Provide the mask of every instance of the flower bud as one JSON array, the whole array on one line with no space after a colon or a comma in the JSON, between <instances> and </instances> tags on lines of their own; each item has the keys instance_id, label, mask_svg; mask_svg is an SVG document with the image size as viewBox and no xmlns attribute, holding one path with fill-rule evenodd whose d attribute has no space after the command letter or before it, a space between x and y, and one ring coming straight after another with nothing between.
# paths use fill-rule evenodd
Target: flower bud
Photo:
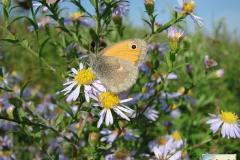
<instances>
[{"instance_id":1,"label":"flower bud","mask_svg":"<svg viewBox=\"0 0 240 160\"><path fill-rule=\"evenodd\" d=\"M121 24L122 22L122 17L118 15L112 15L112 19L115 25L116 24Z\"/></svg>"},{"instance_id":2,"label":"flower bud","mask_svg":"<svg viewBox=\"0 0 240 160\"><path fill-rule=\"evenodd\" d=\"M10 4L10 0L2 0L2 4L5 6L8 6Z\"/></svg>"},{"instance_id":3,"label":"flower bud","mask_svg":"<svg viewBox=\"0 0 240 160\"><path fill-rule=\"evenodd\" d=\"M152 15L154 11L154 6L155 0L145 0L144 5L145 3L146 12L147 10L148 15Z\"/></svg>"}]
</instances>

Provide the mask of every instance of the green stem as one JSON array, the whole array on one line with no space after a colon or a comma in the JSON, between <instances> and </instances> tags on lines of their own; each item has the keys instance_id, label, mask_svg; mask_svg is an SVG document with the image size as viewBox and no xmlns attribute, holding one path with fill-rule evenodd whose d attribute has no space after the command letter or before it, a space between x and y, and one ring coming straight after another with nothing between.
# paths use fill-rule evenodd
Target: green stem
<instances>
[{"instance_id":1,"label":"green stem","mask_svg":"<svg viewBox=\"0 0 240 160\"><path fill-rule=\"evenodd\" d=\"M194 149L204 145L209 142L213 140L213 138L208 138L210 139L207 139L203 141L202 142L195 145L187 149L192 150Z\"/></svg>"},{"instance_id":2,"label":"green stem","mask_svg":"<svg viewBox=\"0 0 240 160\"><path fill-rule=\"evenodd\" d=\"M185 18L187 15L183 14L178 17L176 19L175 17L173 18L169 21L159 28L157 30L155 33L159 33L167 29L171 26L175 24Z\"/></svg>"},{"instance_id":3,"label":"green stem","mask_svg":"<svg viewBox=\"0 0 240 160\"><path fill-rule=\"evenodd\" d=\"M99 5L98 0L95 0L96 6L95 10L96 12L96 19L97 21L96 32L98 36L98 39L100 34L101 23L99 9Z\"/></svg>"}]
</instances>

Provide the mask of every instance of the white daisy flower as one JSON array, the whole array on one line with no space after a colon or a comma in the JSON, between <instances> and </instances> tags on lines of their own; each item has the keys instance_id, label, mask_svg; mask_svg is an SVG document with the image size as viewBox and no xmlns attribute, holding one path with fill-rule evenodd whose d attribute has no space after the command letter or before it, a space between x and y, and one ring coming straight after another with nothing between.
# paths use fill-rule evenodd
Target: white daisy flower
<instances>
[{"instance_id":1,"label":"white daisy flower","mask_svg":"<svg viewBox=\"0 0 240 160\"><path fill-rule=\"evenodd\" d=\"M203 20L202 18L197 16L194 14L195 4L194 0L178 0L178 2L180 6L180 8L179 8L181 11L182 12L185 14L186 14L190 15L193 20L201 27L203 26Z\"/></svg>"},{"instance_id":2,"label":"white daisy flower","mask_svg":"<svg viewBox=\"0 0 240 160\"><path fill-rule=\"evenodd\" d=\"M167 135L163 137L158 138L152 145L152 149L150 149L154 154L156 158L156 159L161 160L173 160L186 159L182 150L181 149L182 145L183 147L183 141L179 132L175 131L171 136Z\"/></svg>"},{"instance_id":3,"label":"white daisy flower","mask_svg":"<svg viewBox=\"0 0 240 160\"><path fill-rule=\"evenodd\" d=\"M165 147L167 146L163 146L159 147L155 147L154 149L154 153L157 159L160 160L179 160L183 158L182 155L182 151L180 150L178 151L174 149L169 149Z\"/></svg>"},{"instance_id":4,"label":"white daisy flower","mask_svg":"<svg viewBox=\"0 0 240 160\"><path fill-rule=\"evenodd\" d=\"M167 136L161 136L156 139L149 142L148 145L150 151L153 152L154 152L154 148L163 148L168 149L172 148L172 141L169 141L170 137L171 136L165 135Z\"/></svg>"},{"instance_id":5,"label":"white daisy flower","mask_svg":"<svg viewBox=\"0 0 240 160\"><path fill-rule=\"evenodd\" d=\"M80 87L83 86L84 88L84 92L86 101L89 102L90 100L90 96L91 92L98 91L100 91L104 89L104 87L99 80L96 80L96 78L93 72L90 68L86 69L85 70L82 63L80 63L79 66L79 70L77 70L74 68L71 69L72 73L72 74L69 75L73 78L62 85L66 86L64 87L66 88L61 91L66 93L63 94L65 95L69 94L66 100L68 102L72 101L76 101L80 93Z\"/></svg>"},{"instance_id":6,"label":"white daisy flower","mask_svg":"<svg viewBox=\"0 0 240 160\"><path fill-rule=\"evenodd\" d=\"M173 145L177 148L181 148L184 144L184 141L180 132L178 131L174 131L171 135L171 136L169 140L172 141Z\"/></svg>"},{"instance_id":7,"label":"white daisy flower","mask_svg":"<svg viewBox=\"0 0 240 160\"><path fill-rule=\"evenodd\" d=\"M153 108L155 107L151 107L147 108L144 112L144 116L151 121L156 121L157 120L159 116L159 112L158 111Z\"/></svg>"},{"instance_id":8,"label":"white daisy flower","mask_svg":"<svg viewBox=\"0 0 240 160\"><path fill-rule=\"evenodd\" d=\"M134 113L134 110L123 104L132 100L132 98L125 99L121 100L120 99L116 94L110 92L105 90L101 92L96 92L91 95L91 98L95 99L98 103L93 105L96 106L100 106L103 108L101 112L99 114L100 118L97 125L98 129L100 127L104 120L105 118L105 122L106 126L113 124L113 118L111 110L112 110L118 115L122 118L126 120L130 121L129 117ZM94 95L95 94L97 95Z\"/></svg>"},{"instance_id":9,"label":"white daisy flower","mask_svg":"<svg viewBox=\"0 0 240 160\"><path fill-rule=\"evenodd\" d=\"M179 108L178 109L176 104L172 104L170 107L171 109L170 116L175 119L180 117L181 115L181 111Z\"/></svg>"},{"instance_id":10,"label":"white daisy flower","mask_svg":"<svg viewBox=\"0 0 240 160\"><path fill-rule=\"evenodd\" d=\"M117 129L113 131L111 131L107 129L104 129L100 131L100 134L104 136L99 140L102 142L112 143L117 139L119 132L119 130Z\"/></svg>"},{"instance_id":11,"label":"white daisy flower","mask_svg":"<svg viewBox=\"0 0 240 160\"><path fill-rule=\"evenodd\" d=\"M217 115L213 114L210 114L211 118L207 121L207 124L210 124L210 129L211 129L213 133L215 133L220 129L221 129L221 133L224 138L226 137L229 138L240 138L240 125L238 116L235 113L231 112L226 112L222 111L221 113Z\"/></svg>"},{"instance_id":12,"label":"white daisy flower","mask_svg":"<svg viewBox=\"0 0 240 160\"><path fill-rule=\"evenodd\" d=\"M116 151L116 152L111 154L107 154L105 157L105 160L120 160L118 159L125 160L132 160L135 158L131 157L131 156L129 152L124 150L122 151L121 149L120 151Z\"/></svg>"}]
</instances>

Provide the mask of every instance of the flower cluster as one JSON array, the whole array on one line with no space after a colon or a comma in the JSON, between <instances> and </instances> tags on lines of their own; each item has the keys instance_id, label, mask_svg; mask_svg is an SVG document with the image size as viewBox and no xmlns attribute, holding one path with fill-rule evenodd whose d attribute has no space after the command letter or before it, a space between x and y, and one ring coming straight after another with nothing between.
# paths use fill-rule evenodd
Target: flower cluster
<instances>
[{"instance_id":1,"label":"flower cluster","mask_svg":"<svg viewBox=\"0 0 240 160\"><path fill-rule=\"evenodd\" d=\"M132 100L132 98L131 98L120 100L119 96L115 94L108 91L107 90L105 86L98 80L96 78L91 68L85 69L84 68L82 63L80 63L79 67L79 71L74 68L71 69L72 73L70 76L72 79L63 84L63 85L67 87L61 91L66 93L64 94L69 94L66 100L67 101L76 101L80 94L81 86L83 86L84 90L85 98L87 102L90 102L90 98L94 100L93 106L99 106L103 109L102 110L99 114L100 118L98 122L97 127L99 128L105 119L105 124L108 126L113 124L113 117L111 112L112 110L123 119L130 120L129 118L134 112L135 111L123 104Z\"/></svg>"}]
</instances>

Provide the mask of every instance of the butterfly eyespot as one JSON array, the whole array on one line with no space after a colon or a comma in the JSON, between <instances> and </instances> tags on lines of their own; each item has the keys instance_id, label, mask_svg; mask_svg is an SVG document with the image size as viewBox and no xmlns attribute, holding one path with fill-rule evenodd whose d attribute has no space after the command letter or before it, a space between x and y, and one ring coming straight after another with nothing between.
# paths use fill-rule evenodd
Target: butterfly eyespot
<instances>
[{"instance_id":1,"label":"butterfly eyespot","mask_svg":"<svg viewBox=\"0 0 240 160\"><path fill-rule=\"evenodd\" d=\"M132 49L136 49L137 47L137 45L136 44L132 44L131 47Z\"/></svg>"}]
</instances>

